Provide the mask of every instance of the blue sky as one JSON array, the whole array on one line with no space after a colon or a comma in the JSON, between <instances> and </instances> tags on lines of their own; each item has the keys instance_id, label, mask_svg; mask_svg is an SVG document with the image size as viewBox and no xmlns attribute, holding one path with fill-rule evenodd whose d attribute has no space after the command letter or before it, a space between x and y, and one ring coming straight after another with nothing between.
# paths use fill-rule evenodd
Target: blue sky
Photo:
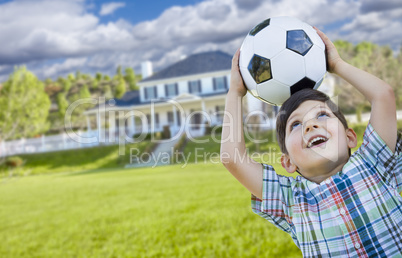
<instances>
[{"instance_id":1,"label":"blue sky","mask_svg":"<svg viewBox=\"0 0 402 258\"><path fill-rule=\"evenodd\" d=\"M132 67L140 74L140 63L150 59L156 71L179 60L184 56L205 51L220 50L230 54L234 53L247 33L252 27L268 17L281 16L293 16L323 30L332 40L343 39L354 43L369 41L382 45L389 45L398 52L402 41L402 0L396 0L263 0L185 0L165 1L161 0L143 1L69 0L0 0L0 82L5 81L16 66L25 65L41 79L48 78L56 79L79 70L83 73L95 74L97 71L114 76L117 66Z\"/></svg>"}]
</instances>

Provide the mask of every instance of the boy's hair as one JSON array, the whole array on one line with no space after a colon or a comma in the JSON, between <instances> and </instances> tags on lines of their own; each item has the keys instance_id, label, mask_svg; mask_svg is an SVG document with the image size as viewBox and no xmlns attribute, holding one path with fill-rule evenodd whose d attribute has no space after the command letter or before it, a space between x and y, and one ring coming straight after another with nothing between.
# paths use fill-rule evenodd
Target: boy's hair
<instances>
[{"instance_id":1,"label":"boy's hair","mask_svg":"<svg viewBox=\"0 0 402 258\"><path fill-rule=\"evenodd\" d=\"M276 122L276 132L278 143L280 147L282 153L288 154L285 143L287 121L291 114L304 102L310 100L319 101L325 103L330 109L333 113L340 121L343 125L346 130L348 127L347 122L344 116L338 107L327 95L320 91L307 88L299 91L293 94L290 98L285 101L279 111Z\"/></svg>"}]
</instances>

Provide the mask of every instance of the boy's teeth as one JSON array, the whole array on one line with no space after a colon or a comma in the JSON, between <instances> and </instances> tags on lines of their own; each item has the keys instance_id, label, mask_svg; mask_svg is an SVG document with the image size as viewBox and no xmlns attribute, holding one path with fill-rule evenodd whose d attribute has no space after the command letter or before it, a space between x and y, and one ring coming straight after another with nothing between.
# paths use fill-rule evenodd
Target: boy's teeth
<instances>
[{"instance_id":1,"label":"boy's teeth","mask_svg":"<svg viewBox=\"0 0 402 258\"><path fill-rule=\"evenodd\" d=\"M317 137L313 139L309 142L309 143L307 147L309 148L312 147L315 142L320 141L324 141L324 143L327 139L323 137Z\"/></svg>"}]
</instances>

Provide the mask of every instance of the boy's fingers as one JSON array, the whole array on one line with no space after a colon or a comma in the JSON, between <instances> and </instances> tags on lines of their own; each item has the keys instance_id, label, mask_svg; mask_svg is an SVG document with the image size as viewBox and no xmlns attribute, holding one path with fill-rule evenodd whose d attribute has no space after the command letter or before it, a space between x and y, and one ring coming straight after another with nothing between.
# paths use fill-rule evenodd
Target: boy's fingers
<instances>
[{"instance_id":1,"label":"boy's fingers","mask_svg":"<svg viewBox=\"0 0 402 258\"><path fill-rule=\"evenodd\" d=\"M238 67L239 63L239 60L240 48L238 49L237 50L232 59L232 68Z\"/></svg>"},{"instance_id":2,"label":"boy's fingers","mask_svg":"<svg viewBox=\"0 0 402 258\"><path fill-rule=\"evenodd\" d=\"M324 33L314 26L313 27L324 42L325 43L326 43L330 40L329 39Z\"/></svg>"}]
</instances>

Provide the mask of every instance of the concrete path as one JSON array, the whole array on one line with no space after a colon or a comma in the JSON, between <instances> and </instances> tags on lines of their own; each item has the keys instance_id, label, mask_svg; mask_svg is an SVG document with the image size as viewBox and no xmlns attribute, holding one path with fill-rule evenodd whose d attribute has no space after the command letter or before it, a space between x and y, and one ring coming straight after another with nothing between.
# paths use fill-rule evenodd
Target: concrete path
<instances>
[{"instance_id":1,"label":"concrete path","mask_svg":"<svg viewBox=\"0 0 402 258\"><path fill-rule=\"evenodd\" d=\"M158 144L153 152L149 154L145 153L141 154L137 157L132 157L132 163L126 164L125 168L144 167L153 167L167 165L171 165L171 157L172 157L175 144L179 141L181 137L177 137L176 139L171 139L162 141Z\"/></svg>"}]
</instances>

